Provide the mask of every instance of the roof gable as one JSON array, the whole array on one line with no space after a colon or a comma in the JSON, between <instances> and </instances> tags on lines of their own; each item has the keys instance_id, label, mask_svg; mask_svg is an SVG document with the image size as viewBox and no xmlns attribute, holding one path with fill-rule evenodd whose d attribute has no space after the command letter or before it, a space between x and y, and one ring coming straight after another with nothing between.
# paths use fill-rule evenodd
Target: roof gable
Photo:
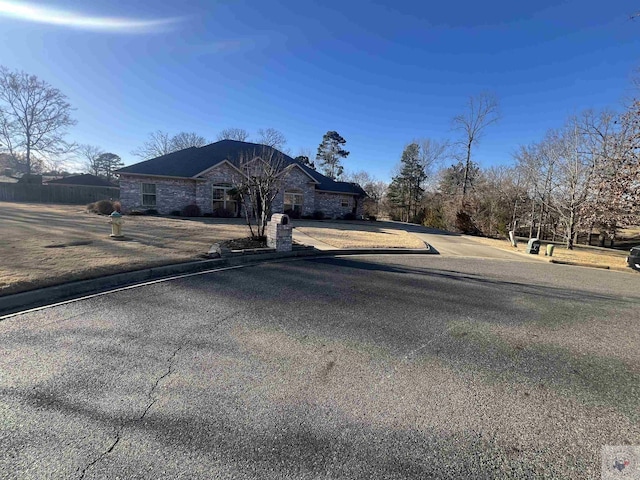
<instances>
[{"instance_id":1,"label":"roof gable","mask_svg":"<svg viewBox=\"0 0 640 480\"><path fill-rule=\"evenodd\" d=\"M230 140L223 140L201 147L192 147L131 165L120 169L116 173L124 175L128 174L193 178L198 178L222 162L226 161L239 170L240 162L243 156L250 155L263 157L270 156L274 153L281 155L284 166L295 166L302 170L310 179L316 183L316 189L322 190L361 195L362 190L346 182L337 182L304 165L285 154L271 147L253 143Z\"/></svg>"}]
</instances>

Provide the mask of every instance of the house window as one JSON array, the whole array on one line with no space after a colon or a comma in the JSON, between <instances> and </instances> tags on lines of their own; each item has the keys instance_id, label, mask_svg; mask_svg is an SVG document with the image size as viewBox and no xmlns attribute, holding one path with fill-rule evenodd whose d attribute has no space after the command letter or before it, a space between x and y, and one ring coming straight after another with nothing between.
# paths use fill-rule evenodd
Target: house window
<instances>
[{"instance_id":1,"label":"house window","mask_svg":"<svg viewBox=\"0 0 640 480\"><path fill-rule=\"evenodd\" d=\"M341 206L344 207L349 207L351 206L350 201L351 200L347 199L343 198L341 201Z\"/></svg>"},{"instance_id":2,"label":"house window","mask_svg":"<svg viewBox=\"0 0 640 480\"><path fill-rule=\"evenodd\" d=\"M212 207L214 211L225 211L234 214L236 213L236 200L230 192L233 190L233 186L226 184L220 184L218 185L213 185L212 196Z\"/></svg>"},{"instance_id":3,"label":"house window","mask_svg":"<svg viewBox=\"0 0 640 480\"><path fill-rule=\"evenodd\" d=\"M301 215L303 206L303 194L299 192L287 191L284 194L284 212L290 210Z\"/></svg>"},{"instance_id":4,"label":"house window","mask_svg":"<svg viewBox=\"0 0 640 480\"><path fill-rule=\"evenodd\" d=\"M146 183L141 183L142 199L142 206L154 207L157 205L156 188L156 184Z\"/></svg>"}]
</instances>

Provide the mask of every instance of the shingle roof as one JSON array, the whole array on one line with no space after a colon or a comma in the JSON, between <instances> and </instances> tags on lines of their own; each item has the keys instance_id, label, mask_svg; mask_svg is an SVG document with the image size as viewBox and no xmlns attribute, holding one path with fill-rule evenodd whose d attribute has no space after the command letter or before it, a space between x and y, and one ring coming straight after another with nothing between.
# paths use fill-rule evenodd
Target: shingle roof
<instances>
[{"instance_id":1,"label":"shingle roof","mask_svg":"<svg viewBox=\"0 0 640 480\"><path fill-rule=\"evenodd\" d=\"M51 184L71 185L86 186L115 187L114 185L106 180L96 176L89 174L80 174L78 175L74 175L58 179L50 180L46 183Z\"/></svg>"},{"instance_id":2,"label":"shingle roof","mask_svg":"<svg viewBox=\"0 0 640 480\"><path fill-rule=\"evenodd\" d=\"M192 147L148 160L119 169L116 173L121 174L130 174L194 178L199 174L225 160L237 165L242 154L264 154L265 150L270 153L274 151L282 156L284 163L288 165L295 164L299 166L317 182L316 189L320 190L360 195L364 195L364 191L357 185L347 182L337 182L304 165L285 154L271 147L253 143L230 140L223 140L201 147Z\"/></svg>"}]
</instances>

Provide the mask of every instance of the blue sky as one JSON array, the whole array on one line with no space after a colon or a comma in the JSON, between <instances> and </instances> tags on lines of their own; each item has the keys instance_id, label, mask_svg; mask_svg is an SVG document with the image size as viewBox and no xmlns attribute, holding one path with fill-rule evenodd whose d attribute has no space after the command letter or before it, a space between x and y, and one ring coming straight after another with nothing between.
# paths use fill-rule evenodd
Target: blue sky
<instances>
[{"instance_id":1,"label":"blue sky","mask_svg":"<svg viewBox=\"0 0 640 480\"><path fill-rule=\"evenodd\" d=\"M388 179L406 144L414 138L455 139L450 118L463 111L468 96L492 90L501 102L502 121L488 129L474 156L484 166L509 163L518 145L540 139L548 128L560 126L568 116L587 108L619 107L625 96L632 94L630 78L640 65L640 20L628 20L640 7L635 1L474 1L425 2L421 1L275 1L169 1L133 0L126 2L56 0L28 5L71 12L51 25L51 11L45 12L43 22L36 22L39 11L15 12L24 2L0 0L0 65L34 74L66 93L79 123L70 130L69 140L97 145L120 155L127 165L138 160L129 153L144 142L150 131L194 131L212 140L225 127L242 127L253 133L259 128L272 127L285 133L292 154L305 147L314 153L325 131L336 130L346 139L351 155L343 162L347 170L366 170L381 179ZM117 17L119 21L85 21L87 17Z\"/></svg>"}]
</instances>

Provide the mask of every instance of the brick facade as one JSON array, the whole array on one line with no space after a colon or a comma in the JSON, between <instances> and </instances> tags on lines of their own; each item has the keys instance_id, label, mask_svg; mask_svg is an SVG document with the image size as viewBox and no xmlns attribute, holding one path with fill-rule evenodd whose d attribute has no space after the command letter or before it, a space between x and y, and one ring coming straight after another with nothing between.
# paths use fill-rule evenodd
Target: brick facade
<instances>
[{"instance_id":1,"label":"brick facade","mask_svg":"<svg viewBox=\"0 0 640 480\"><path fill-rule=\"evenodd\" d=\"M298 168L293 168L282 180L279 192L272 205L272 213L284 213L284 196L286 192L291 192L303 194L302 215L312 215L315 208L315 184L311 178Z\"/></svg>"},{"instance_id":2,"label":"brick facade","mask_svg":"<svg viewBox=\"0 0 640 480\"><path fill-rule=\"evenodd\" d=\"M221 163L201 176L206 180L198 185L196 196L196 203L201 209L202 213L210 213L213 209L212 205L213 191L213 185L221 184L224 185L236 185L240 181L241 173L227 163Z\"/></svg>"},{"instance_id":3,"label":"brick facade","mask_svg":"<svg viewBox=\"0 0 640 480\"><path fill-rule=\"evenodd\" d=\"M161 214L169 214L175 210L182 210L185 206L196 203L203 213L212 213L212 201L213 185L220 184L234 185L238 183L241 173L227 163L222 163L202 175L202 179L178 179L120 174L120 199L124 214L133 210L143 210L154 208ZM303 195L302 215L312 215L314 211L322 211L326 217L335 218L351 212L356 208L356 215L363 215L362 199L357 199L352 195L316 191L314 181L299 168L294 168L283 177L279 192L272 205L272 213L284 213L284 194L291 191ZM156 184L156 207L142 205L142 183Z\"/></svg>"},{"instance_id":4,"label":"brick facade","mask_svg":"<svg viewBox=\"0 0 640 480\"><path fill-rule=\"evenodd\" d=\"M326 217L333 218L337 218L349 213L353 213L355 208L356 215L362 215L363 213L362 199L356 199L353 195L324 192L315 192L315 210L323 212Z\"/></svg>"},{"instance_id":5,"label":"brick facade","mask_svg":"<svg viewBox=\"0 0 640 480\"><path fill-rule=\"evenodd\" d=\"M130 176L123 173L120 177L120 199L123 213L127 213L133 210L138 210L155 209L162 214L169 214L175 210L181 210L186 206L195 202L197 185L198 181L190 179L175 179L156 177ZM142 196L142 183L156 184L156 206L143 205Z\"/></svg>"}]
</instances>

